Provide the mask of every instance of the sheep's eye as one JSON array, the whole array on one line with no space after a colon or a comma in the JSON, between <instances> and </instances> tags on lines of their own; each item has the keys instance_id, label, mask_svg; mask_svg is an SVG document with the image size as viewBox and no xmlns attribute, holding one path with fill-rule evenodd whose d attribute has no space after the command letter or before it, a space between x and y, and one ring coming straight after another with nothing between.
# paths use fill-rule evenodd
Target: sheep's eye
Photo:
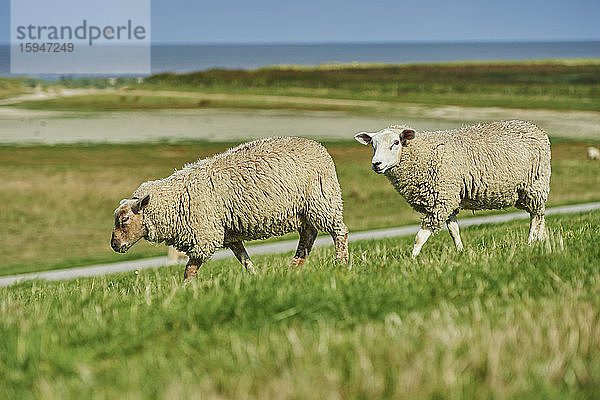
<instances>
[{"instance_id":1,"label":"sheep's eye","mask_svg":"<svg viewBox=\"0 0 600 400\"><path fill-rule=\"evenodd\" d=\"M394 146L395 144L396 146L400 144L399 140L397 140L394 142Z\"/></svg>"}]
</instances>

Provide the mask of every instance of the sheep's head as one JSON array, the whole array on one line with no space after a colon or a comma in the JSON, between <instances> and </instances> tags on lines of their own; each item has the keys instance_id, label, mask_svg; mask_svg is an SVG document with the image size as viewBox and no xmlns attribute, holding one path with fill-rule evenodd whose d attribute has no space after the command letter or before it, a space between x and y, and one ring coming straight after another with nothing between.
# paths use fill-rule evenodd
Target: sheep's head
<instances>
[{"instance_id":1,"label":"sheep's head","mask_svg":"<svg viewBox=\"0 0 600 400\"><path fill-rule=\"evenodd\" d=\"M376 133L360 132L353 137L360 143L367 145L371 144L373 148L374 154L372 161L372 168L375 172L380 174L385 172L396 165L399 161L402 153L402 148L407 145L408 141L415 137L415 130L401 126L391 126Z\"/></svg>"},{"instance_id":2,"label":"sheep's head","mask_svg":"<svg viewBox=\"0 0 600 400\"><path fill-rule=\"evenodd\" d=\"M115 252L125 253L130 248L139 240L148 234L147 230L143 223L143 215L144 209L148 204L150 200L150 194L141 199L136 198L130 199L122 199L119 206L114 213L114 226L111 239L111 246Z\"/></svg>"}]
</instances>

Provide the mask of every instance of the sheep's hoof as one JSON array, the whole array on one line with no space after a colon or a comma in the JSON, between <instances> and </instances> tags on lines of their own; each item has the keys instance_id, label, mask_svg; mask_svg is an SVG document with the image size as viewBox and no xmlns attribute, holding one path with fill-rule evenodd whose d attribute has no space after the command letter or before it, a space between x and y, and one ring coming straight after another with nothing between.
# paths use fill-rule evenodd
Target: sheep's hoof
<instances>
[{"instance_id":1,"label":"sheep's hoof","mask_svg":"<svg viewBox=\"0 0 600 400\"><path fill-rule=\"evenodd\" d=\"M349 262L349 258L346 254L346 256L341 258L336 258L336 263L342 265L347 265Z\"/></svg>"},{"instance_id":2,"label":"sheep's hoof","mask_svg":"<svg viewBox=\"0 0 600 400\"><path fill-rule=\"evenodd\" d=\"M304 258L294 257L290 266L291 269L300 269L302 268L304 264L306 259Z\"/></svg>"},{"instance_id":3,"label":"sheep's hoof","mask_svg":"<svg viewBox=\"0 0 600 400\"><path fill-rule=\"evenodd\" d=\"M254 275L258 274L257 273L257 270L255 268L252 263L247 263L245 266L246 271L251 274Z\"/></svg>"}]
</instances>

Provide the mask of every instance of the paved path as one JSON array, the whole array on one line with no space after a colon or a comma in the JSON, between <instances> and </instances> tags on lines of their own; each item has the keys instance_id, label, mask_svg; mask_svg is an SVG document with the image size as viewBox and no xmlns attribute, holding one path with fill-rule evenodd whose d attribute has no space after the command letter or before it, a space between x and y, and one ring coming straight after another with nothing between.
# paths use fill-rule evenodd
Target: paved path
<instances>
[{"instance_id":1,"label":"paved path","mask_svg":"<svg viewBox=\"0 0 600 400\"><path fill-rule=\"evenodd\" d=\"M0 286L7 286L19 281L34 279L57 280L71 279L81 277L89 277L114 273L161 267L167 265L167 257L154 258L99 265L10 276L0 278ZM396 237L416 234L419 229L419 224L409 226L352 233L348 236L350 241L355 241ZM289 240L246 247L250 256L256 255L281 253L296 250L297 240ZM494 223L501 223L517 219L525 219L529 217L527 213L521 212L469 218L459 221L461 227ZM584 212L600 209L600 202L556 207L546 210L546 215ZM234 258L229 249L218 250L211 259ZM333 241L328 237L319 237L315 242L314 247L331 246Z\"/></svg>"}]
</instances>

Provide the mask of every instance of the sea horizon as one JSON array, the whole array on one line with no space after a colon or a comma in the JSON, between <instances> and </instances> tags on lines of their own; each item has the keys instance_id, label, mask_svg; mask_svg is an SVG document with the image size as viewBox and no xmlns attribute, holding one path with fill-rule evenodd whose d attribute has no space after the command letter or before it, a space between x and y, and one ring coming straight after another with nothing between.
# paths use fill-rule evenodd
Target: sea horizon
<instances>
[{"instance_id":1,"label":"sea horizon","mask_svg":"<svg viewBox=\"0 0 600 400\"><path fill-rule=\"evenodd\" d=\"M286 65L314 66L322 64L348 64L352 63L387 64L397 64L482 61L513 61L567 59L591 59L600 58L600 40L517 40L513 41L497 40L471 40L467 41L401 41L354 42L264 43L151 43L151 74L164 73L186 73L218 68L227 69L255 69L269 66ZM10 76L10 44L0 44L0 76ZM60 75L32 75L32 77L55 79ZM87 74L64 74L69 77L102 76ZM138 74L145 77L149 74Z\"/></svg>"}]
</instances>

